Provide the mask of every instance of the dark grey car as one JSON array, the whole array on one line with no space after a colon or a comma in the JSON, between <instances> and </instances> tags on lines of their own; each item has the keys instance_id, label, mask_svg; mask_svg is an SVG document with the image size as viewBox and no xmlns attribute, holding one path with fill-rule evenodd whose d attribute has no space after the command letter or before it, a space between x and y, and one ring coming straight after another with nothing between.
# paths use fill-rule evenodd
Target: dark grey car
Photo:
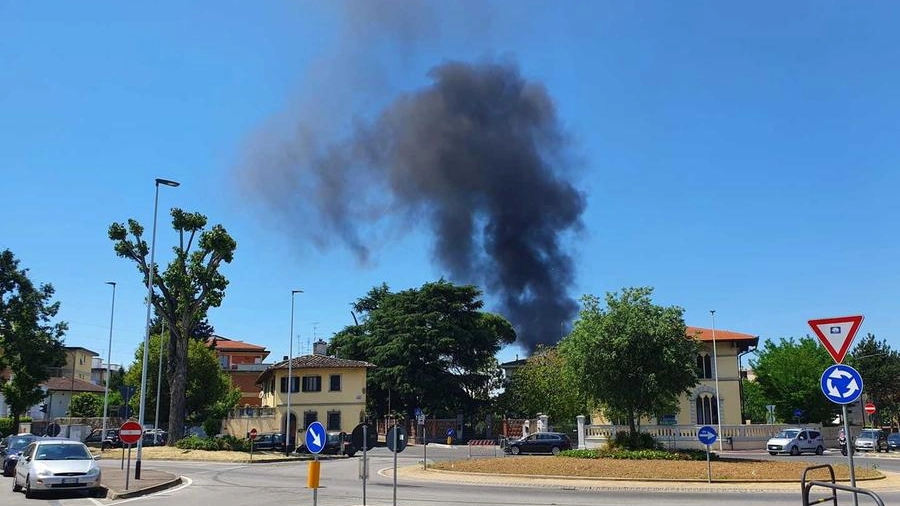
<instances>
[{"instance_id":1,"label":"dark grey car","mask_svg":"<svg viewBox=\"0 0 900 506\"><path fill-rule=\"evenodd\" d=\"M2 468L3 476L13 476L16 464L19 457L18 453L22 451L33 441L38 437L30 434L23 434L15 436L9 436L7 447L4 450L2 461Z\"/></svg>"},{"instance_id":2,"label":"dark grey car","mask_svg":"<svg viewBox=\"0 0 900 506\"><path fill-rule=\"evenodd\" d=\"M538 432L517 440L509 441L504 448L505 452L515 455L522 454L547 453L555 455L562 451L571 449L572 445L570 439L566 434L554 432Z\"/></svg>"}]
</instances>

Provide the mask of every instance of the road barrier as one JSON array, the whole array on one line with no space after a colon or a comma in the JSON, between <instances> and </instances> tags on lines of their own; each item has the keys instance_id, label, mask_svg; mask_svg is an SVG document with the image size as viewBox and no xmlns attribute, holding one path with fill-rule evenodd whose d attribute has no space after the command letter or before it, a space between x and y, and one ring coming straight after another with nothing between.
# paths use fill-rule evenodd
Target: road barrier
<instances>
[{"instance_id":1,"label":"road barrier","mask_svg":"<svg viewBox=\"0 0 900 506\"><path fill-rule=\"evenodd\" d=\"M490 439L484 440L469 440L467 444L468 448L468 458L472 458L473 455L472 450L473 446L481 447L482 446L492 446L493 456L496 457L497 455L498 441Z\"/></svg>"}]
</instances>

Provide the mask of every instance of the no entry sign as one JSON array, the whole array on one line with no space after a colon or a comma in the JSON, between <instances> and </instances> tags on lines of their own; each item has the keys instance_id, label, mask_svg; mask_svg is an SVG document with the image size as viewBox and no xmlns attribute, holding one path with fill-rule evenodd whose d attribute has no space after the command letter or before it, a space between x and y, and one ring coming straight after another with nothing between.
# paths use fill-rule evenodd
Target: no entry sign
<instances>
[{"instance_id":1,"label":"no entry sign","mask_svg":"<svg viewBox=\"0 0 900 506\"><path fill-rule=\"evenodd\" d=\"M872 415L876 413L876 406L871 402L867 402L864 408L866 413L870 415Z\"/></svg>"},{"instance_id":2,"label":"no entry sign","mask_svg":"<svg viewBox=\"0 0 900 506\"><path fill-rule=\"evenodd\" d=\"M122 424L119 431L119 439L126 444L132 444L138 442L143 434L139 423L133 421L129 421Z\"/></svg>"}]
</instances>

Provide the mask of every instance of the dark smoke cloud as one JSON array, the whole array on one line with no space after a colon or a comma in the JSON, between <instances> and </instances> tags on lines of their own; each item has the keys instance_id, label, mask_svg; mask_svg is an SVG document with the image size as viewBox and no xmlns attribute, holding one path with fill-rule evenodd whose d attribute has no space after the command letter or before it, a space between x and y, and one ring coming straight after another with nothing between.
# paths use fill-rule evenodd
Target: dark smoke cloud
<instances>
[{"instance_id":1,"label":"dark smoke cloud","mask_svg":"<svg viewBox=\"0 0 900 506\"><path fill-rule=\"evenodd\" d=\"M511 320L519 332L519 344L531 351L538 343L555 343L578 307L567 291L574 281L574 263L560 243L566 233L579 229L585 203L583 195L565 178L570 170L569 142L545 87L525 80L516 66L508 62L448 63L437 66L428 74L434 83L421 90L398 97L370 121L357 124L343 141L320 142L306 126L296 132L298 136L262 156L257 152L245 170L251 172L257 188L273 209L286 212L288 220L323 247L335 236L367 262L374 239L387 231L405 230L423 222L434 233L434 257L454 281L484 285L487 293L500 302L499 312ZM296 205L298 201L310 203L311 209Z\"/></svg>"}]
</instances>

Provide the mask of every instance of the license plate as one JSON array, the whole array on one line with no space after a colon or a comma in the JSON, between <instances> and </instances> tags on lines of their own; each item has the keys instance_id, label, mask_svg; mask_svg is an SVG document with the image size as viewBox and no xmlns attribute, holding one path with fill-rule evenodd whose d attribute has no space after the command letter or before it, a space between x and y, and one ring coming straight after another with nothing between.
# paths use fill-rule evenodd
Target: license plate
<instances>
[{"instance_id":1,"label":"license plate","mask_svg":"<svg viewBox=\"0 0 900 506\"><path fill-rule=\"evenodd\" d=\"M65 484L76 484L78 483L78 479L76 478L63 478L62 483Z\"/></svg>"}]
</instances>

